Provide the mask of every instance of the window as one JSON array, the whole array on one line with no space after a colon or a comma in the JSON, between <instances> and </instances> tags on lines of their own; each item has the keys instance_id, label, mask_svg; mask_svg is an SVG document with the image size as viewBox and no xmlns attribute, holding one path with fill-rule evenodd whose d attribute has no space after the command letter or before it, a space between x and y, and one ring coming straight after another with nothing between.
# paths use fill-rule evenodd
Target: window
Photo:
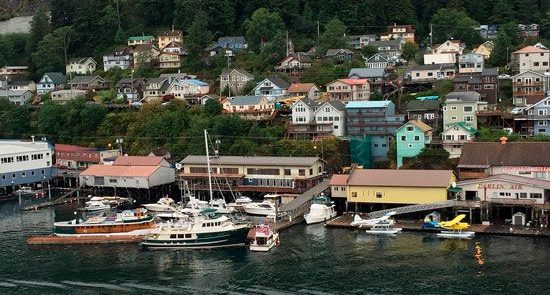
<instances>
[{"instance_id":1,"label":"window","mask_svg":"<svg viewBox=\"0 0 550 295\"><path fill-rule=\"evenodd\" d=\"M530 198L541 199L542 199L542 193L531 193L530 196Z\"/></svg>"},{"instance_id":2,"label":"window","mask_svg":"<svg viewBox=\"0 0 550 295\"><path fill-rule=\"evenodd\" d=\"M415 129L414 128L413 126L407 126L406 129L406 131L411 132Z\"/></svg>"},{"instance_id":3,"label":"window","mask_svg":"<svg viewBox=\"0 0 550 295\"><path fill-rule=\"evenodd\" d=\"M464 116L464 121L467 122L472 122L473 120L473 116Z\"/></svg>"},{"instance_id":4,"label":"window","mask_svg":"<svg viewBox=\"0 0 550 295\"><path fill-rule=\"evenodd\" d=\"M355 198L357 197L357 192L352 192L352 197Z\"/></svg>"},{"instance_id":5,"label":"window","mask_svg":"<svg viewBox=\"0 0 550 295\"><path fill-rule=\"evenodd\" d=\"M376 198L382 198L383 195L382 192L376 192Z\"/></svg>"},{"instance_id":6,"label":"window","mask_svg":"<svg viewBox=\"0 0 550 295\"><path fill-rule=\"evenodd\" d=\"M109 182L112 184L116 184L117 183L117 179L109 179Z\"/></svg>"},{"instance_id":7,"label":"window","mask_svg":"<svg viewBox=\"0 0 550 295\"><path fill-rule=\"evenodd\" d=\"M473 111L473 107L471 106L464 106L464 112L471 112Z\"/></svg>"},{"instance_id":8,"label":"window","mask_svg":"<svg viewBox=\"0 0 550 295\"><path fill-rule=\"evenodd\" d=\"M535 177L537 179L546 179L546 173L544 172L535 172L534 178Z\"/></svg>"},{"instance_id":9,"label":"window","mask_svg":"<svg viewBox=\"0 0 550 295\"><path fill-rule=\"evenodd\" d=\"M531 172L529 171L519 171L519 175L531 175Z\"/></svg>"},{"instance_id":10,"label":"window","mask_svg":"<svg viewBox=\"0 0 550 295\"><path fill-rule=\"evenodd\" d=\"M190 173L208 173L207 167L190 167Z\"/></svg>"},{"instance_id":11,"label":"window","mask_svg":"<svg viewBox=\"0 0 550 295\"><path fill-rule=\"evenodd\" d=\"M401 136L401 141L406 141L406 136Z\"/></svg>"},{"instance_id":12,"label":"window","mask_svg":"<svg viewBox=\"0 0 550 295\"><path fill-rule=\"evenodd\" d=\"M420 141L420 136L416 135L415 137L414 135L414 141Z\"/></svg>"},{"instance_id":13,"label":"window","mask_svg":"<svg viewBox=\"0 0 550 295\"><path fill-rule=\"evenodd\" d=\"M519 193L517 194L519 198L525 199L526 197L527 199L527 193L523 192L524 193Z\"/></svg>"},{"instance_id":14,"label":"window","mask_svg":"<svg viewBox=\"0 0 550 295\"><path fill-rule=\"evenodd\" d=\"M503 197L507 197L511 196L511 193L509 192L501 192L500 191L499 196Z\"/></svg>"},{"instance_id":15,"label":"window","mask_svg":"<svg viewBox=\"0 0 550 295\"><path fill-rule=\"evenodd\" d=\"M247 174L264 175L280 175L280 169L268 168L247 168Z\"/></svg>"},{"instance_id":16,"label":"window","mask_svg":"<svg viewBox=\"0 0 550 295\"><path fill-rule=\"evenodd\" d=\"M457 120L457 117L456 116L452 116L451 119L453 120Z\"/></svg>"},{"instance_id":17,"label":"window","mask_svg":"<svg viewBox=\"0 0 550 295\"><path fill-rule=\"evenodd\" d=\"M299 169L298 173L299 171L299 176L305 176L305 169Z\"/></svg>"},{"instance_id":18,"label":"window","mask_svg":"<svg viewBox=\"0 0 550 295\"><path fill-rule=\"evenodd\" d=\"M451 110L455 110L458 108L456 106L452 106L451 109Z\"/></svg>"},{"instance_id":19,"label":"window","mask_svg":"<svg viewBox=\"0 0 550 295\"><path fill-rule=\"evenodd\" d=\"M413 148L413 144L408 144L408 148Z\"/></svg>"},{"instance_id":20,"label":"window","mask_svg":"<svg viewBox=\"0 0 550 295\"><path fill-rule=\"evenodd\" d=\"M284 175L286 176L290 176L291 174L291 169L284 169Z\"/></svg>"},{"instance_id":21,"label":"window","mask_svg":"<svg viewBox=\"0 0 550 295\"><path fill-rule=\"evenodd\" d=\"M542 109L538 110L538 115L541 116L546 116L547 114L547 110L545 109Z\"/></svg>"}]
</instances>

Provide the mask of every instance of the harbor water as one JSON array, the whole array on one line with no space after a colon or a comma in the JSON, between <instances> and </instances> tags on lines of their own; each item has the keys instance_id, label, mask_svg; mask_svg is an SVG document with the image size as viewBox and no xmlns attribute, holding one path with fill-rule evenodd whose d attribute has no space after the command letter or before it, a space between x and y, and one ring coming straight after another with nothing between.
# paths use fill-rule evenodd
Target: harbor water
<instances>
[{"instance_id":1,"label":"harbor water","mask_svg":"<svg viewBox=\"0 0 550 295\"><path fill-rule=\"evenodd\" d=\"M281 245L266 253L252 253L245 248L221 249L205 251L143 251L136 245L107 245L27 246L25 241L28 236L50 234L54 220L66 220L72 218L75 206L69 205L21 213L16 203L7 203L0 206L0 294L191 294L470 294L550 294L548 267L550 263L550 239L498 236L478 236L471 240L441 240L430 234L404 232L394 237L367 236L364 231L326 228L321 224L311 226L297 225L281 232ZM484 263L474 256L479 245Z\"/></svg>"}]
</instances>

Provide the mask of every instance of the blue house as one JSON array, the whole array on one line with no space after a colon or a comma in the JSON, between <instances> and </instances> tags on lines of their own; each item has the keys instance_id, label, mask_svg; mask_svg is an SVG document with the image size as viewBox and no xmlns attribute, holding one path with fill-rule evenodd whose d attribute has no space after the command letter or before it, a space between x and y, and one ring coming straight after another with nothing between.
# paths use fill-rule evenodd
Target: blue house
<instances>
[{"instance_id":1,"label":"blue house","mask_svg":"<svg viewBox=\"0 0 550 295\"><path fill-rule=\"evenodd\" d=\"M59 90L63 89L66 78L62 73L58 72L46 72L37 84L37 94L41 95L48 93L52 91Z\"/></svg>"},{"instance_id":2,"label":"blue house","mask_svg":"<svg viewBox=\"0 0 550 295\"><path fill-rule=\"evenodd\" d=\"M273 76L265 79L260 82L256 86L253 90L255 96L265 96L269 99L274 99L279 97L285 95L287 91L290 86L290 83L277 76Z\"/></svg>"},{"instance_id":3,"label":"blue house","mask_svg":"<svg viewBox=\"0 0 550 295\"><path fill-rule=\"evenodd\" d=\"M403 158L408 157L415 157L432 141L433 128L417 119L414 119L407 122L396 131L397 149L397 168L400 168L403 164Z\"/></svg>"},{"instance_id":4,"label":"blue house","mask_svg":"<svg viewBox=\"0 0 550 295\"><path fill-rule=\"evenodd\" d=\"M515 120L523 121L525 125L523 129L527 131L532 135L541 135L550 136L550 96L549 96L530 106L523 109L522 111L522 115L516 116Z\"/></svg>"},{"instance_id":5,"label":"blue house","mask_svg":"<svg viewBox=\"0 0 550 295\"><path fill-rule=\"evenodd\" d=\"M204 50L210 52L211 57L220 53L224 53L225 55L225 50L230 50L232 54L244 49L247 49L248 45L244 37L240 36L233 37L221 37L214 43L209 47Z\"/></svg>"},{"instance_id":6,"label":"blue house","mask_svg":"<svg viewBox=\"0 0 550 295\"><path fill-rule=\"evenodd\" d=\"M389 146L392 139L395 135L397 129L403 124L404 118L404 114L395 114L395 104L390 101L351 101L345 106L346 114L346 135L352 138L370 138L372 162L383 161L387 160L387 154L389 150Z\"/></svg>"}]
</instances>

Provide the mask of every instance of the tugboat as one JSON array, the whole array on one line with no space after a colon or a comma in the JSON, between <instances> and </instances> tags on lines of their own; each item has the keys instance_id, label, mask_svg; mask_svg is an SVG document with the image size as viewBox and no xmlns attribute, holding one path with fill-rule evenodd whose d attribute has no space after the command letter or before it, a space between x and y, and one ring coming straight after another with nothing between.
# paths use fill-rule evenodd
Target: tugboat
<instances>
[{"instance_id":1,"label":"tugboat","mask_svg":"<svg viewBox=\"0 0 550 295\"><path fill-rule=\"evenodd\" d=\"M117 213L113 216L96 216L83 220L78 218L70 221L58 222L54 222L54 235L59 236L101 236L124 235L144 235L150 232L156 225L153 220L153 216L147 214L147 209L138 208L134 210L127 210Z\"/></svg>"},{"instance_id":2,"label":"tugboat","mask_svg":"<svg viewBox=\"0 0 550 295\"><path fill-rule=\"evenodd\" d=\"M333 218L337 216L337 211L336 213L334 202L330 201L330 199L322 193L320 195L312 199L312 202L309 213L305 214L304 217L307 225L317 223L324 222Z\"/></svg>"},{"instance_id":3,"label":"tugboat","mask_svg":"<svg viewBox=\"0 0 550 295\"><path fill-rule=\"evenodd\" d=\"M250 245L250 251L268 252L274 246L279 244L279 234L267 225L266 224L262 224L255 227L255 236L253 240Z\"/></svg>"}]
</instances>

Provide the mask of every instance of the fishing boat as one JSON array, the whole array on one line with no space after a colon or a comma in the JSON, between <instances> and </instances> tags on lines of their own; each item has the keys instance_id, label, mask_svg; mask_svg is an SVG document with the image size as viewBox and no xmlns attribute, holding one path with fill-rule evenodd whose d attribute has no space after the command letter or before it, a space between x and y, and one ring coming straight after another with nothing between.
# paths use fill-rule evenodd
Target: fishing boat
<instances>
[{"instance_id":1,"label":"fishing boat","mask_svg":"<svg viewBox=\"0 0 550 295\"><path fill-rule=\"evenodd\" d=\"M148 211L153 212L172 212L176 211L176 206L175 201L171 198L167 196L160 198L156 203L144 204L143 207L145 207Z\"/></svg>"},{"instance_id":2,"label":"fishing boat","mask_svg":"<svg viewBox=\"0 0 550 295\"><path fill-rule=\"evenodd\" d=\"M367 234L386 235L392 235L396 234L401 231L402 231L402 228L398 228L394 227L393 223L387 222L382 222L384 223L379 223L374 225L369 229L365 230Z\"/></svg>"},{"instance_id":3,"label":"fishing boat","mask_svg":"<svg viewBox=\"0 0 550 295\"><path fill-rule=\"evenodd\" d=\"M255 227L255 234L254 239L249 246L251 251L266 252L270 251L274 246L279 244L279 234L266 224L262 224Z\"/></svg>"},{"instance_id":4,"label":"fishing boat","mask_svg":"<svg viewBox=\"0 0 550 295\"><path fill-rule=\"evenodd\" d=\"M145 249L152 250L170 249L174 250L183 249L206 249L228 247L244 246L246 241L250 226L248 223L235 223L229 217L219 214L214 209L207 209L195 214L188 220L180 220L173 222L160 225L157 229L146 236L140 245Z\"/></svg>"},{"instance_id":5,"label":"fishing boat","mask_svg":"<svg viewBox=\"0 0 550 295\"><path fill-rule=\"evenodd\" d=\"M312 199L312 204L311 204L309 212L304 215L304 217L306 224L313 224L327 221L337 216L337 211L336 213L334 202L330 201L328 197L323 194L320 195Z\"/></svg>"},{"instance_id":6,"label":"fishing boat","mask_svg":"<svg viewBox=\"0 0 550 295\"><path fill-rule=\"evenodd\" d=\"M279 197L278 195L273 195L269 194L264 196L264 200L261 202L254 202L244 205L244 210L247 214L254 215L264 216L275 215L276 211L276 203Z\"/></svg>"},{"instance_id":7,"label":"fishing boat","mask_svg":"<svg viewBox=\"0 0 550 295\"><path fill-rule=\"evenodd\" d=\"M147 214L147 209L139 208L134 210L125 210L117 213L113 216L96 216L83 220L78 218L73 220L54 223L54 235L59 236L100 236L104 235L108 236L115 235L144 235L150 232L156 225L152 216Z\"/></svg>"}]
</instances>

